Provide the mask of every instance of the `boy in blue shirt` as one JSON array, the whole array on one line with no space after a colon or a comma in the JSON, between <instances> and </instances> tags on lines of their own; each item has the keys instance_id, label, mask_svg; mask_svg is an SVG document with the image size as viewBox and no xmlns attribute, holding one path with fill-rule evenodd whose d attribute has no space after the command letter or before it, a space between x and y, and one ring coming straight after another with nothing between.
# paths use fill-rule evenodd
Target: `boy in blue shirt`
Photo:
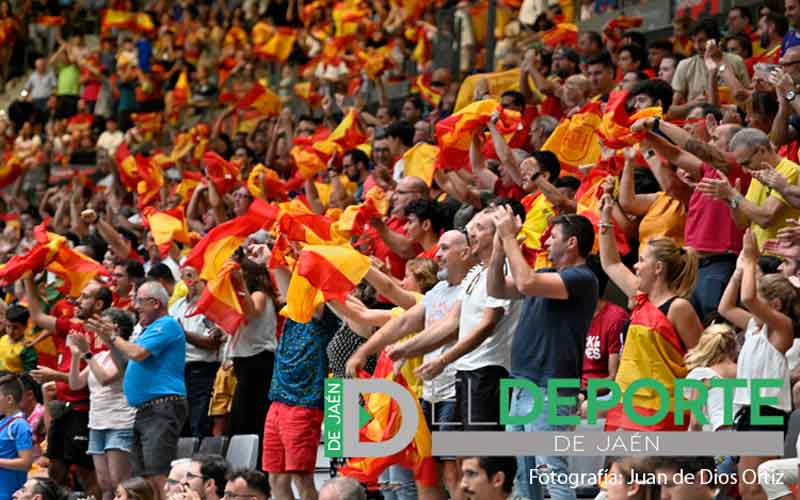
<instances>
[{"instance_id":1,"label":"boy in blue shirt","mask_svg":"<svg viewBox=\"0 0 800 500\"><path fill-rule=\"evenodd\" d=\"M19 406L23 393L23 387L16 375L9 374L0 377L0 414L5 415L0 421L0 500L11 500L14 493L25 484L28 471L31 467L34 460L32 438L32 430Z\"/></svg>"}]
</instances>

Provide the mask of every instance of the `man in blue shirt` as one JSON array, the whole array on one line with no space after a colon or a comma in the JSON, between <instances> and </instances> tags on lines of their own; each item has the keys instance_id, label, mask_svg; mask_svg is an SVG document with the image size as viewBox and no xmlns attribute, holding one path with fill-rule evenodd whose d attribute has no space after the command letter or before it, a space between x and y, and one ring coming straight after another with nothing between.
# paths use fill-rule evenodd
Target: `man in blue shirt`
<instances>
[{"instance_id":1,"label":"man in blue shirt","mask_svg":"<svg viewBox=\"0 0 800 500\"><path fill-rule=\"evenodd\" d=\"M31 428L19 406L23 393L23 387L16 375L10 374L0 377L0 414L5 415L0 422L0 500L11 500L14 493L25 484L27 473L33 462L33 456L32 433Z\"/></svg>"},{"instance_id":2,"label":"man in blue shirt","mask_svg":"<svg viewBox=\"0 0 800 500\"><path fill-rule=\"evenodd\" d=\"M176 457L178 440L188 414L184 373L185 349L185 336L179 323L167 313L169 294L159 282L149 281L140 286L137 292L134 305L144 330L134 342L127 341L116 335L114 325L108 322L94 321L88 322L90 328L98 333L110 347L115 362L121 367L128 362L123 381L123 389L130 405L137 408L134 430L134 443L132 455L136 474L145 477L157 491L162 493L171 462Z\"/></svg>"},{"instance_id":3,"label":"man in blue shirt","mask_svg":"<svg viewBox=\"0 0 800 500\"><path fill-rule=\"evenodd\" d=\"M798 34L798 29L800 29L800 0L785 0L784 7L784 13L790 24L791 28L784 37L782 42L780 55L783 56L790 47L800 45L800 37Z\"/></svg>"}]
</instances>

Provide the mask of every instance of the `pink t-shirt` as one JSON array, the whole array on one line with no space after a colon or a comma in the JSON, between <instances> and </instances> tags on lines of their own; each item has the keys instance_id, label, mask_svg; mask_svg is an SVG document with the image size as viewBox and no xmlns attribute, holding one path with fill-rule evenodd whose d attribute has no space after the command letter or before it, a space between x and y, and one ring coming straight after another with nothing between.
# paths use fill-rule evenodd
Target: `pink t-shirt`
<instances>
[{"instance_id":1,"label":"pink t-shirt","mask_svg":"<svg viewBox=\"0 0 800 500\"><path fill-rule=\"evenodd\" d=\"M726 202L716 200L695 190L691 196L688 207L685 228L685 245L701 252L716 253L740 253L742 246L743 230L737 227L730 208ZM751 178L737 164L732 163L727 175L729 182L734 186L736 178L741 178L741 186L742 192L746 192ZM704 178L719 179L720 175L709 163L703 163L702 170Z\"/></svg>"}]
</instances>

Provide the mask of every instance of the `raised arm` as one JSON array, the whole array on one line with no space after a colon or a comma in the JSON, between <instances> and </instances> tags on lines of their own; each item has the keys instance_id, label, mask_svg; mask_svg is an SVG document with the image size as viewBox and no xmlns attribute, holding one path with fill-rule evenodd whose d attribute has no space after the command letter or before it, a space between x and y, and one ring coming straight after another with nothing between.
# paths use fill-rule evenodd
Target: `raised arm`
<instances>
[{"instance_id":1,"label":"raised arm","mask_svg":"<svg viewBox=\"0 0 800 500\"><path fill-rule=\"evenodd\" d=\"M56 317L51 315L45 314L42 309L40 296L32 277L26 275L23 280L26 298L28 302L28 308L30 313L31 319L35 325L47 331L47 336L55 332L56 324Z\"/></svg>"},{"instance_id":2,"label":"raised arm","mask_svg":"<svg viewBox=\"0 0 800 500\"><path fill-rule=\"evenodd\" d=\"M626 213L639 217L646 215L650 208L657 198L658 194L651 194L637 195L635 191L634 178L635 167L634 160L637 152L631 148L626 148L625 153L625 160L619 188L619 203L621 207Z\"/></svg>"},{"instance_id":3,"label":"raised arm","mask_svg":"<svg viewBox=\"0 0 800 500\"><path fill-rule=\"evenodd\" d=\"M748 229L744 236L742 253L743 261L743 270L740 297L743 304L756 317L766 324L768 339L777 350L784 353L792 347L794 339L794 330L791 318L779 311L763 300L757 295L756 273L758 250L754 234Z\"/></svg>"},{"instance_id":4,"label":"raised arm","mask_svg":"<svg viewBox=\"0 0 800 500\"><path fill-rule=\"evenodd\" d=\"M633 297L636 293L638 289L638 280L634 274L623 264L620 258L619 252L613 232L613 225L611 221L611 214L613 202L609 194L605 194L601 202L601 219L599 227L599 242L601 262L602 267L608 276L621 290L627 297Z\"/></svg>"},{"instance_id":5,"label":"raised arm","mask_svg":"<svg viewBox=\"0 0 800 500\"><path fill-rule=\"evenodd\" d=\"M743 271L743 262L741 256L737 261L737 266L727 285L719 303L717 310L720 315L736 327L740 329L745 329L751 317L750 312L738 306L738 301L740 293Z\"/></svg>"},{"instance_id":6,"label":"raised arm","mask_svg":"<svg viewBox=\"0 0 800 500\"><path fill-rule=\"evenodd\" d=\"M415 294L402 288L399 283L392 278L381 271L373 265L367 272L364 279L375 288L376 292L385 297L394 304L407 310L415 306L418 302Z\"/></svg>"}]
</instances>

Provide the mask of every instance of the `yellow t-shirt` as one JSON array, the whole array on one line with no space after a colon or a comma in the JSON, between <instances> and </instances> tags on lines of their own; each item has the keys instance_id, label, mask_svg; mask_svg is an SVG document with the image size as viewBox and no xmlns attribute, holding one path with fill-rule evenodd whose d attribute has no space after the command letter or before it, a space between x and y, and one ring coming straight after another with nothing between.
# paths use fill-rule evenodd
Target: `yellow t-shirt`
<instances>
[{"instance_id":1,"label":"yellow t-shirt","mask_svg":"<svg viewBox=\"0 0 800 500\"><path fill-rule=\"evenodd\" d=\"M757 240L759 248L763 248L764 242L769 239L775 238L779 229L787 226L787 218L797 219L800 214L800 210L789 206L785 199L777 192L766 186L760 183L757 179L753 178L750 183L749 188L747 192L746 199L754 203L759 206L763 206L771 196L780 200L784 206L781 213L769 227L764 228L755 223L751 223L751 228ZM784 176L790 184L796 184L800 173L800 166L785 158L779 162L775 169Z\"/></svg>"},{"instance_id":2,"label":"yellow t-shirt","mask_svg":"<svg viewBox=\"0 0 800 500\"><path fill-rule=\"evenodd\" d=\"M25 348L25 345L22 341L18 342L12 342L8 334L0 338L0 370L4 370L15 373L22 373L24 370L23 363L20 355Z\"/></svg>"}]
</instances>

